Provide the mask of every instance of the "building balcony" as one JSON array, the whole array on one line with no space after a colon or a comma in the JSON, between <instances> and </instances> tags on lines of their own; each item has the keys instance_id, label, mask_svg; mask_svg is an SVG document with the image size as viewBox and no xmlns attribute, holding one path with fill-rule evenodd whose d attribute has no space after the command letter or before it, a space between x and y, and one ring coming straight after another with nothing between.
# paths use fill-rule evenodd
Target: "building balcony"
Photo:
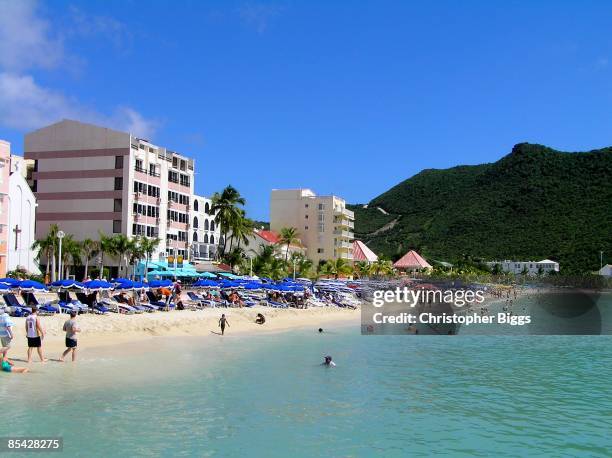
<instances>
[{"instance_id":1,"label":"building balcony","mask_svg":"<svg viewBox=\"0 0 612 458\"><path fill-rule=\"evenodd\" d=\"M337 242L335 246L338 250L347 250L351 249L352 251L352 243L347 242L343 241L339 241L341 242Z\"/></svg>"},{"instance_id":2,"label":"building balcony","mask_svg":"<svg viewBox=\"0 0 612 458\"><path fill-rule=\"evenodd\" d=\"M354 226L354 222L346 218L335 218L334 220L334 224L342 226L348 228L353 228Z\"/></svg>"},{"instance_id":3,"label":"building balcony","mask_svg":"<svg viewBox=\"0 0 612 458\"><path fill-rule=\"evenodd\" d=\"M334 214L337 215L344 217L348 219L354 220L354 212L342 207L337 207L335 208L334 209Z\"/></svg>"},{"instance_id":4,"label":"building balcony","mask_svg":"<svg viewBox=\"0 0 612 458\"><path fill-rule=\"evenodd\" d=\"M335 230L333 234L344 238L353 239L354 237L354 233L350 231L346 230Z\"/></svg>"}]
</instances>

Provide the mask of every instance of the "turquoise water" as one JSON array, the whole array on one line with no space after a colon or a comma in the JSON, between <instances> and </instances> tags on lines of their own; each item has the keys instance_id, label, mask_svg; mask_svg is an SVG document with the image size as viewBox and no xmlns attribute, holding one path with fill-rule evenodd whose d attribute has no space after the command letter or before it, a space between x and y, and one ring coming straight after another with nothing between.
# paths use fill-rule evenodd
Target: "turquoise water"
<instances>
[{"instance_id":1,"label":"turquoise water","mask_svg":"<svg viewBox=\"0 0 612 458\"><path fill-rule=\"evenodd\" d=\"M3 410L0 435L27 435L64 436L64 454L72 456L396 456L440 454L451 456L610 456L612 423L612 337L604 336L360 336L358 326L334 329L322 336L311 330L250 337L231 336L206 338L150 339L148 352L137 346L108 347L86 355L77 365L52 363L24 376L4 374L0 380L0 398ZM331 369L318 365L323 354L332 354L338 366Z\"/></svg>"}]
</instances>

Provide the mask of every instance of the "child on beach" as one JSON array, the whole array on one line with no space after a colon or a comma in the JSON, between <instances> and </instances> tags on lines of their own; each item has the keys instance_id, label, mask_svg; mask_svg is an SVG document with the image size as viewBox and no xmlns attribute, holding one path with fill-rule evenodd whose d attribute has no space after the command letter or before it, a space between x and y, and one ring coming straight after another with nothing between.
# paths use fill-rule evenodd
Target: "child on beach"
<instances>
[{"instance_id":1,"label":"child on beach","mask_svg":"<svg viewBox=\"0 0 612 458\"><path fill-rule=\"evenodd\" d=\"M16 367L8 359L3 356L5 355L0 354L0 367L3 372L16 373L24 373L28 372L28 368Z\"/></svg>"},{"instance_id":2,"label":"child on beach","mask_svg":"<svg viewBox=\"0 0 612 458\"><path fill-rule=\"evenodd\" d=\"M229 323L226 318L224 313L222 315L219 321L219 325L221 329L221 335L224 335L224 333L226 325L229 327Z\"/></svg>"}]
</instances>

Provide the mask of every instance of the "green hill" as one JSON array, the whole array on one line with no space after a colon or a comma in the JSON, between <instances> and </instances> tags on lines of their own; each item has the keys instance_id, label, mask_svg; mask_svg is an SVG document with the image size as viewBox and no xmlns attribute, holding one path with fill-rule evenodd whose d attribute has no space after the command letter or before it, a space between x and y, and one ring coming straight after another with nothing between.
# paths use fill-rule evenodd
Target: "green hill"
<instances>
[{"instance_id":1,"label":"green hill","mask_svg":"<svg viewBox=\"0 0 612 458\"><path fill-rule=\"evenodd\" d=\"M361 205L350 206L355 212L355 234L376 252L395 258L412 248L419 250L426 258L453 262L466 255L487 260L513 259L528 260L554 259L561 263L562 272L571 273L599 269L599 253L602 249L609 260L612 255L612 148L576 153L559 152L544 146L524 143L516 145L510 154L494 163L471 166L460 166L443 170L427 169L397 185L369 202L366 209Z\"/></svg>"}]
</instances>

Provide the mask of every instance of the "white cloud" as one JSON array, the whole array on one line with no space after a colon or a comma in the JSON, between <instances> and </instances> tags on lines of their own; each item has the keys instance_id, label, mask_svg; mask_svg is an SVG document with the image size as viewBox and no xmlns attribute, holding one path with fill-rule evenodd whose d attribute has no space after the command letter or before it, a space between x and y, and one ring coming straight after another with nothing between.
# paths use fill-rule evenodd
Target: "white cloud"
<instances>
[{"instance_id":1,"label":"white cloud","mask_svg":"<svg viewBox=\"0 0 612 458\"><path fill-rule=\"evenodd\" d=\"M0 66L11 71L20 71L31 68L52 68L57 66L64 57L64 49L62 40L51 33L51 26L49 22L38 15L36 11L37 3L33 0L0 0Z\"/></svg>"},{"instance_id":2,"label":"white cloud","mask_svg":"<svg viewBox=\"0 0 612 458\"><path fill-rule=\"evenodd\" d=\"M252 27L260 34L264 33L272 19L281 13L283 9L282 7L268 4L258 3L248 3L238 7L238 13L243 22L249 26Z\"/></svg>"},{"instance_id":3,"label":"white cloud","mask_svg":"<svg viewBox=\"0 0 612 458\"><path fill-rule=\"evenodd\" d=\"M137 136L151 139L159 125L158 122L145 118L142 114L130 107L119 107L110 115L105 115L80 104L77 100L66 96L62 93L45 88L37 84L32 76L5 73L0 73L0 125L19 130L30 130L39 128L66 118L99 124L130 132Z\"/></svg>"},{"instance_id":4,"label":"white cloud","mask_svg":"<svg viewBox=\"0 0 612 458\"><path fill-rule=\"evenodd\" d=\"M39 128L66 118L99 124L114 128L128 131L140 137L151 138L159 126L158 122L146 118L132 107L119 105L111 114L102 114L97 110L83 105L78 100L59 91L41 86L30 73L26 75L25 71L34 68L48 70L58 67L67 60L76 61L77 57L66 58L63 40L53 33L53 29L50 22L41 17L37 9L38 5L35 0L0 0L0 125L17 130L30 130ZM73 10L73 32L65 36L106 36L119 47L127 33L122 23L111 18L99 16L88 16L78 10Z\"/></svg>"}]
</instances>

